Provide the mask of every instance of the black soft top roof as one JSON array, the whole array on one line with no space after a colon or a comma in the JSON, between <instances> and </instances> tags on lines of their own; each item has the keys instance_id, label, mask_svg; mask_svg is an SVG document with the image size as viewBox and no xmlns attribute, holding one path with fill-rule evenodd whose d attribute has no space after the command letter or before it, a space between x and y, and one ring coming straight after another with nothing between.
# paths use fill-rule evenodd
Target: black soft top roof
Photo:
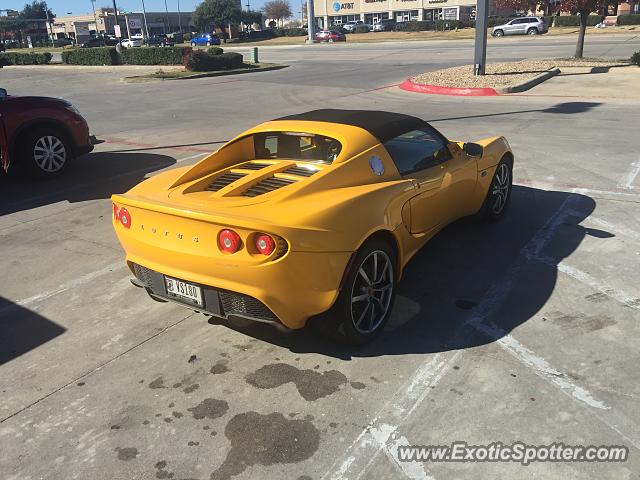
<instances>
[{"instance_id":1,"label":"black soft top roof","mask_svg":"<svg viewBox=\"0 0 640 480\"><path fill-rule=\"evenodd\" d=\"M382 111L366 110L319 109L299 114L282 117L275 120L292 120L311 121L335 123L355 126L366 130L374 136L382 143L387 141L409 131L421 128L428 126L427 122L419 118L403 114Z\"/></svg>"}]
</instances>

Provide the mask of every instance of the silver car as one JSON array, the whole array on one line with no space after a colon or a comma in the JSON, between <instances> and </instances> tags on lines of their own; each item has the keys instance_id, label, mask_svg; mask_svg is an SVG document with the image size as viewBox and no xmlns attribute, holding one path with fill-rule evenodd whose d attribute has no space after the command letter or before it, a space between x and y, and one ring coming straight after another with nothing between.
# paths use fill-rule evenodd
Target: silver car
<instances>
[{"instance_id":1,"label":"silver car","mask_svg":"<svg viewBox=\"0 0 640 480\"><path fill-rule=\"evenodd\" d=\"M516 35L521 34L534 35L548 33L548 26L542 17L522 17L520 18L516 18L502 25L493 27L492 34L495 37L500 37L504 35Z\"/></svg>"},{"instance_id":2,"label":"silver car","mask_svg":"<svg viewBox=\"0 0 640 480\"><path fill-rule=\"evenodd\" d=\"M362 25L365 23L361 20L356 20L358 21L350 21L345 24L341 25L344 30L349 33L353 33L358 25Z\"/></svg>"}]
</instances>

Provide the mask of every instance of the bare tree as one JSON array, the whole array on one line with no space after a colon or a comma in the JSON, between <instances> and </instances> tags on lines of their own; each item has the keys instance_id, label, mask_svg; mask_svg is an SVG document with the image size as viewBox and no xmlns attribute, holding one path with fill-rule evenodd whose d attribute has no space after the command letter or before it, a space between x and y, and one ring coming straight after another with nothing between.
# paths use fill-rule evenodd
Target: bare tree
<instances>
[{"instance_id":1,"label":"bare tree","mask_svg":"<svg viewBox=\"0 0 640 480\"><path fill-rule=\"evenodd\" d=\"M284 19L290 18L292 14L290 3L286 0L270 0L264 4L263 9L265 19L275 19L282 26Z\"/></svg>"}]
</instances>

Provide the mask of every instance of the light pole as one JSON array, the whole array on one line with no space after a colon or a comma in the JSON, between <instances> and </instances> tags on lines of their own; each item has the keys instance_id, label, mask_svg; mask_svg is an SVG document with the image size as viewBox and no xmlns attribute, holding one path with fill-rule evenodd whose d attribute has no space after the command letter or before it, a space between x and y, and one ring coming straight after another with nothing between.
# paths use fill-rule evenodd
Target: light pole
<instances>
[{"instance_id":1,"label":"light pole","mask_svg":"<svg viewBox=\"0 0 640 480\"><path fill-rule=\"evenodd\" d=\"M489 0L478 0L476 10L475 40L474 63L474 75L478 76L485 75L487 39L487 27Z\"/></svg>"},{"instance_id":2,"label":"light pole","mask_svg":"<svg viewBox=\"0 0 640 480\"><path fill-rule=\"evenodd\" d=\"M180 6L180 0L177 0L178 19L179 27L179 32L182 33L181 19Z\"/></svg>"},{"instance_id":3,"label":"light pole","mask_svg":"<svg viewBox=\"0 0 640 480\"><path fill-rule=\"evenodd\" d=\"M310 44L314 43L315 39L315 23L314 4L314 0L307 0L307 13L308 35L308 43Z\"/></svg>"},{"instance_id":4,"label":"light pole","mask_svg":"<svg viewBox=\"0 0 640 480\"><path fill-rule=\"evenodd\" d=\"M47 5L45 1L44 5L46 14L46 18L47 26L49 27L48 30L50 30L50 35L49 35L52 48L53 46L54 48L53 31L53 27L50 21L49 12L48 6Z\"/></svg>"},{"instance_id":5,"label":"light pole","mask_svg":"<svg viewBox=\"0 0 640 480\"><path fill-rule=\"evenodd\" d=\"M95 8L95 0L91 0L95 24L95 29L96 35L97 37L98 31L98 22L96 13Z\"/></svg>"},{"instance_id":6,"label":"light pole","mask_svg":"<svg viewBox=\"0 0 640 480\"><path fill-rule=\"evenodd\" d=\"M170 29L169 13L168 12L167 0L164 0L165 5L166 19L166 28ZM168 33L165 29L165 34Z\"/></svg>"},{"instance_id":7,"label":"light pole","mask_svg":"<svg viewBox=\"0 0 640 480\"><path fill-rule=\"evenodd\" d=\"M149 37L149 32L147 22L146 14L146 10L144 0L142 0L143 17L145 30L147 40Z\"/></svg>"}]
</instances>

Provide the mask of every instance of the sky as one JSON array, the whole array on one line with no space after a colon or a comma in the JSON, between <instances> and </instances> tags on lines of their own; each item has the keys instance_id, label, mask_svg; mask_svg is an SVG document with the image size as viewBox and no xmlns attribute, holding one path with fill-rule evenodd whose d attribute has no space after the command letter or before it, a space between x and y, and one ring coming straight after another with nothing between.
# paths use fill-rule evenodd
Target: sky
<instances>
[{"instance_id":1,"label":"sky","mask_svg":"<svg viewBox=\"0 0 640 480\"><path fill-rule=\"evenodd\" d=\"M92 13L92 5L90 0L47 0L48 7L58 16L63 16L70 12L73 14ZM141 0L116 0L117 6L119 10L132 11L142 11L142 4ZM11 9L20 11L28 0L0 0L0 9ZM164 11L165 7L164 0L145 0L145 7L147 11ZM192 11L201 0L180 0L180 11ZM260 9L266 0L250 0L251 9ZM112 0L96 0L96 8L112 6ZM167 0L167 6L169 11L177 11L177 0ZM247 0L242 0L243 9L245 9Z\"/></svg>"}]
</instances>

